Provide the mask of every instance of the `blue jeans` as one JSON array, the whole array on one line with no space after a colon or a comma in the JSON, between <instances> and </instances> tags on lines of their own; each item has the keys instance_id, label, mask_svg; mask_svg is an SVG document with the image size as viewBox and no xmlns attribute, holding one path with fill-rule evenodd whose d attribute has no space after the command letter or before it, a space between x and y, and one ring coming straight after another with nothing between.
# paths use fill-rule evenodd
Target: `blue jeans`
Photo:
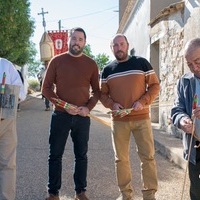
<instances>
[{"instance_id":1,"label":"blue jeans","mask_svg":"<svg viewBox=\"0 0 200 200\"><path fill-rule=\"evenodd\" d=\"M55 195L59 195L59 190L61 187L62 160L62 158L64 151L66 142L70 132L70 134L72 139L75 158L74 177L75 188L76 194L86 190L87 182L86 180L87 176L87 156L89 136L90 122L90 117L84 117L77 115L71 115L67 113L62 112L54 111L52 115L50 131L49 142L50 146L49 165L49 175L48 192Z\"/></svg>"}]
</instances>

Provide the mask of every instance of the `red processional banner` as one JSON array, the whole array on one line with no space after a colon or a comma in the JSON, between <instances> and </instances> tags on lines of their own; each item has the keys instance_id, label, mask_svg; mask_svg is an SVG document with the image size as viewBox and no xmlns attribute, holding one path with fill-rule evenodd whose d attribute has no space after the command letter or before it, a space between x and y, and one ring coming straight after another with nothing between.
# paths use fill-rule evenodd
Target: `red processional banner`
<instances>
[{"instance_id":1,"label":"red processional banner","mask_svg":"<svg viewBox=\"0 0 200 200\"><path fill-rule=\"evenodd\" d=\"M54 56L62 53L67 51L68 49L68 31L48 31L48 34L52 40L54 45Z\"/></svg>"}]
</instances>

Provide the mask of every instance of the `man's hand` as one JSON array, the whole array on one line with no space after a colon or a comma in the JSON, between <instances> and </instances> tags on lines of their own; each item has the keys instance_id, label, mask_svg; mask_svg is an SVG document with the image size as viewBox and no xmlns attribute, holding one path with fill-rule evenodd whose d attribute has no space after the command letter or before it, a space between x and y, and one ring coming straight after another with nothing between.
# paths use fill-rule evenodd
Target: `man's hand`
<instances>
[{"instance_id":1,"label":"man's hand","mask_svg":"<svg viewBox=\"0 0 200 200\"><path fill-rule=\"evenodd\" d=\"M118 110L123 109L123 106L122 105L118 103L114 103L113 108L112 106L112 110Z\"/></svg>"},{"instance_id":2,"label":"man's hand","mask_svg":"<svg viewBox=\"0 0 200 200\"><path fill-rule=\"evenodd\" d=\"M76 115L79 114L79 110L78 107L73 105L73 107L71 106L72 107L68 106L70 107L66 109L65 107L66 112L72 115ZM72 105L71 103L70 105Z\"/></svg>"},{"instance_id":3,"label":"man's hand","mask_svg":"<svg viewBox=\"0 0 200 200\"><path fill-rule=\"evenodd\" d=\"M81 106L82 107L78 107L78 113L79 115L84 117L88 116L89 112L89 109L87 107Z\"/></svg>"},{"instance_id":4,"label":"man's hand","mask_svg":"<svg viewBox=\"0 0 200 200\"><path fill-rule=\"evenodd\" d=\"M51 98L51 102L56 105L60 107L65 109L67 113L72 114L70 115L75 115L79 114L79 110L77 106L66 102L58 98Z\"/></svg>"},{"instance_id":5,"label":"man's hand","mask_svg":"<svg viewBox=\"0 0 200 200\"><path fill-rule=\"evenodd\" d=\"M112 112L114 116L118 116L123 117L127 115L131 112L131 109L124 109L124 108L121 104L117 103L114 103L113 108L113 112Z\"/></svg>"},{"instance_id":6,"label":"man's hand","mask_svg":"<svg viewBox=\"0 0 200 200\"><path fill-rule=\"evenodd\" d=\"M118 103L114 103L112 108L112 112L114 116L116 116L120 114L121 113L120 110L124 108L123 107L122 105Z\"/></svg>"},{"instance_id":7,"label":"man's hand","mask_svg":"<svg viewBox=\"0 0 200 200\"><path fill-rule=\"evenodd\" d=\"M200 106L197 106L196 109L193 110L193 117L198 118L196 119L200 119Z\"/></svg>"},{"instance_id":8,"label":"man's hand","mask_svg":"<svg viewBox=\"0 0 200 200\"><path fill-rule=\"evenodd\" d=\"M188 117L183 117L182 119L181 117L180 123L180 127L184 132L188 133L192 133L193 123L192 125L192 120Z\"/></svg>"},{"instance_id":9,"label":"man's hand","mask_svg":"<svg viewBox=\"0 0 200 200\"><path fill-rule=\"evenodd\" d=\"M133 105L132 107L134 111L138 111L143 109L145 107L138 101L136 101Z\"/></svg>"}]
</instances>

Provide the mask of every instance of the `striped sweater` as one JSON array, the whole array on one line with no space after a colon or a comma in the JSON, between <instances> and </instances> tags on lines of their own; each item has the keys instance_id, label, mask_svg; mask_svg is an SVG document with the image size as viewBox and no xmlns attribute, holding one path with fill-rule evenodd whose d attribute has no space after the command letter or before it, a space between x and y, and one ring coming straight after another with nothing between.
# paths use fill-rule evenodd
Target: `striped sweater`
<instances>
[{"instance_id":1,"label":"striped sweater","mask_svg":"<svg viewBox=\"0 0 200 200\"><path fill-rule=\"evenodd\" d=\"M119 103L125 108L131 108L135 101L139 101L145 108L140 111L133 111L128 115L122 118L118 117L113 117L113 120L120 121L127 121L134 120L149 119L149 106L155 99L158 95L160 87L158 78L155 72L149 62L145 58L133 56L124 62L119 62L116 60L109 64L103 69L101 77L101 96L100 100L105 107L112 109L114 103Z\"/></svg>"}]
</instances>

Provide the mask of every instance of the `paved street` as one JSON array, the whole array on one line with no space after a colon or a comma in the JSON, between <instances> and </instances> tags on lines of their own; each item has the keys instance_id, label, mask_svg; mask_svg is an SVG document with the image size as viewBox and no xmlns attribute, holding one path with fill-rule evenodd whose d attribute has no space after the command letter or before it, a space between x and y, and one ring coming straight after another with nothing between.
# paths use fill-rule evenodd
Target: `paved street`
<instances>
[{"instance_id":1,"label":"paved street","mask_svg":"<svg viewBox=\"0 0 200 200\"><path fill-rule=\"evenodd\" d=\"M46 188L48 177L48 132L50 121L51 112L44 111L44 103L40 96L29 99L21 105L21 110L18 114L17 123L18 138L17 161L17 196L16 200L44 200L47 194L47 190ZM119 194L115 179L114 164L114 160L110 132L110 128L96 121L92 120L88 157L88 190L87 194L91 200L115 200ZM183 186L185 170L179 168L156 152L156 157L158 169L159 186L159 190L157 193L157 200L180 200ZM73 158L71 137L69 137L63 159L63 175L61 193L61 200L72 200L74 195L73 174ZM137 154L135 152L135 146L132 144L131 151L131 158L133 173L133 183L135 190L135 200L142 200L139 162ZM189 198L187 192L189 188L187 179L184 196L184 200L188 200ZM98 113L98 116L103 115L102 110L97 110L95 106L94 113Z\"/></svg>"}]
</instances>

